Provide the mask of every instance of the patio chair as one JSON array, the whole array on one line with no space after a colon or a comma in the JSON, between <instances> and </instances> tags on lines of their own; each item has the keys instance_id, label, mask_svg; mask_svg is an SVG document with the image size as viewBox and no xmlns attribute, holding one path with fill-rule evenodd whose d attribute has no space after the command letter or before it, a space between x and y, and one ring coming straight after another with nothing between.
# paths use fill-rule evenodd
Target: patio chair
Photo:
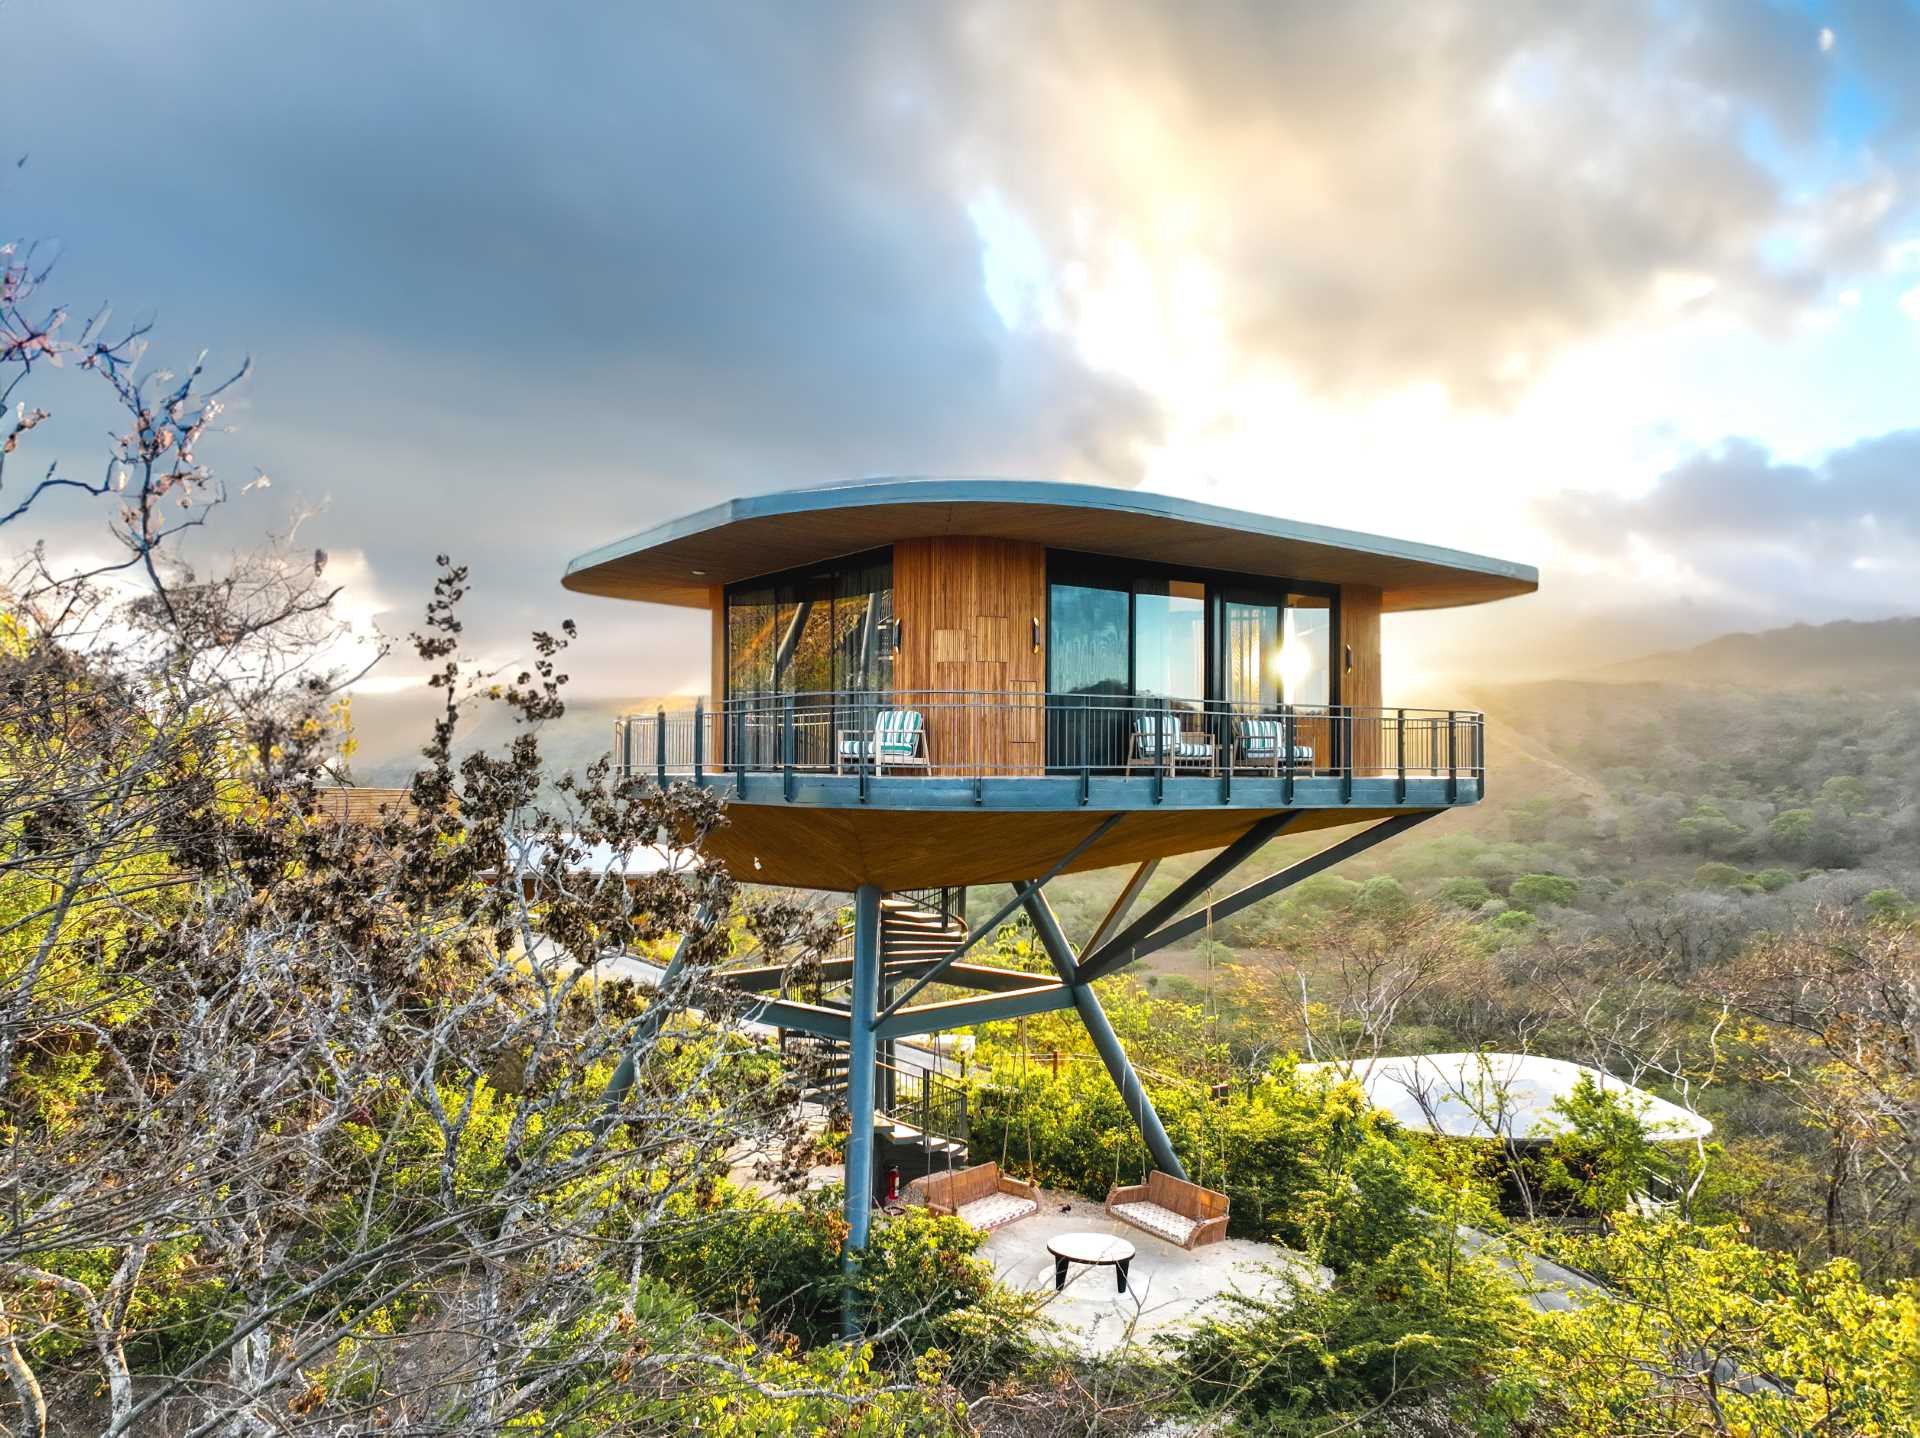
<instances>
[{"instance_id":1,"label":"patio chair","mask_svg":"<svg viewBox=\"0 0 1920 1438\"><path fill-rule=\"evenodd\" d=\"M1284 760L1291 767L1312 770L1316 763L1316 754L1312 745L1295 742L1290 759L1285 754L1284 721L1277 718L1245 718L1236 721L1237 742L1240 759L1249 766L1266 768L1277 776Z\"/></svg>"},{"instance_id":2,"label":"patio chair","mask_svg":"<svg viewBox=\"0 0 1920 1438\"><path fill-rule=\"evenodd\" d=\"M908 1202L923 1206L936 1215L956 1216L980 1232L989 1232L1039 1212L1038 1189L1033 1185L1001 1174L997 1163L990 1161L957 1171L933 1173L909 1182L906 1192Z\"/></svg>"},{"instance_id":3,"label":"patio chair","mask_svg":"<svg viewBox=\"0 0 1920 1438\"><path fill-rule=\"evenodd\" d=\"M1155 1170L1145 1184L1115 1187L1109 1194L1104 1205L1110 1217L1188 1250L1225 1239L1228 1222L1229 1200L1226 1195Z\"/></svg>"},{"instance_id":4,"label":"patio chair","mask_svg":"<svg viewBox=\"0 0 1920 1438\"><path fill-rule=\"evenodd\" d=\"M1136 764L1154 767L1164 760L1170 768L1205 767L1210 774L1217 772L1217 746L1212 735L1202 731L1182 731L1180 716L1173 713L1151 713L1135 716L1125 770L1130 777Z\"/></svg>"},{"instance_id":5,"label":"patio chair","mask_svg":"<svg viewBox=\"0 0 1920 1438\"><path fill-rule=\"evenodd\" d=\"M848 766L871 762L883 774L888 767L929 768L924 718L917 710L888 708L878 711L870 728L837 730L836 770L843 773Z\"/></svg>"}]
</instances>

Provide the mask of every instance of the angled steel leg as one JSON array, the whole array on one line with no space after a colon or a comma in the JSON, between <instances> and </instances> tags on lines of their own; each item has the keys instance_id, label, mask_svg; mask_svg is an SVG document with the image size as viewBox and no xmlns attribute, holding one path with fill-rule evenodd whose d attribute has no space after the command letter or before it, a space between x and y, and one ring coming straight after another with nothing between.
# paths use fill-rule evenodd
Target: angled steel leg
<instances>
[{"instance_id":1,"label":"angled steel leg","mask_svg":"<svg viewBox=\"0 0 1920 1438\"><path fill-rule=\"evenodd\" d=\"M849 1063L846 1089L850 1124L845 1166L845 1215L848 1231L843 1250L842 1333L849 1338L858 1332L861 1318L853 1289L869 1234L872 1199L877 1035L875 1029L880 983L880 888L867 884L856 890L854 952L850 1005Z\"/></svg>"},{"instance_id":2,"label":"angled steel leg","mask_svg":"<svg viewBox=\"0 0 1920 1438\"><path fill-rule=\"evenodd\" d=\"M1070 987L1075 1006L1128 1111L1133 1116L1156 1167L1174 1177L1186 1179L1186 1173L1155 1110L1090 985L1075 982L1075 957L1044 895L1032 883L1018 885L1037 934L1064 983Z\"/></svg>"}]
</instances>

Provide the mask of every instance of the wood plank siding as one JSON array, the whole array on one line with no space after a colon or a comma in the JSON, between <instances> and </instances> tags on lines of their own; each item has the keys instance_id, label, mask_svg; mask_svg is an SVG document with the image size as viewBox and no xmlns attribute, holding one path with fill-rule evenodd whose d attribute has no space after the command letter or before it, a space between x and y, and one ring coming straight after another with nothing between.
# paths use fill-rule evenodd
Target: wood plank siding
<instances>
[{"instance_id":1,"label":"wood plank siding","mask_svg":"<svg viewBox=\"0 0 1920 1438\"><path fill-rule=\"evenodd\" d=\"M993 772L1024 774L1040 773L1044 765L1042 709L1046 670L1044 646L1033 641L1037 624L1043 637L1046 606L1046 549L1040 544L967 537L907 539L894 544L894 607L902 632L894 669L894 686L898 691L941 691L1031 695L1031 699L942 710L937 703L922 705L928 726L928 751L933 765L987 766Z\"/></svg>"},{"instance_id":2,"label":"wood plank siding","mask_svg":"<svg viewBox=\"0 0 1920 1438\"><path fill-rule=\"evenodd\" d=\"M1379 724L1367 722L1382 704L1381 627L1382 591L1377 587L1358 584L1342 584L1340 591L1340 629L1335 643L1345 646L1345 650L1335 649L1343 664L1350 653L1350 663L1341 676L1340 697L1343 705L1360 712L1353 737L1353 765L1356 770L1374 769L1383 761Z\"/></svg>"}]
</instances>

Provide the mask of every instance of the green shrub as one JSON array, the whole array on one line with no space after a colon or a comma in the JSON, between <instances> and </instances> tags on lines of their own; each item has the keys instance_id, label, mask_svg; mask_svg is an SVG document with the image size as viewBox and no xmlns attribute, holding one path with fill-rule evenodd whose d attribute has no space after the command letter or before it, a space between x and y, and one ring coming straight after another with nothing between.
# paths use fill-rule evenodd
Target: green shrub
<instances>
[{"instance_id":1,"label":"green shrub","mask_svg":"<svg viewBox=\"0 0 1920 1438\"><path fill-rule=\"evenodd\" d=\"M1390 918L1403 914L1409 909L1411 901L1403 886L1391 875L1377 875L1363 882L1354 898L1353 911L1360 916L1370 918Z\"/></svg>"},{"instance_id":2,"label":"green shrub","mask_svg":"<svg viewBox=\"0 0 1920 1438\"><path fill-rule=\"evenodd\" d=\"M1438 888L1437 897L1443 902L1457 906L1468 911L1477 911L1495 897L1491 888L1480 879L1462 876L1448 879Z\"/></svg>"},{"instance_id":3,"label":"green shrub","mask_svg":"<svg viewBox=\"0 0 1920 1438\"><path fill-rule=\"evenodd\" d=\"M708 1308L730 1315L765 1335L788 1332L810 1347L838 1337L842 1306L842 1246L846 1234L841 1189L831 1188L810 1193L798 1203L772 1204L740 1193L722 1222L706 1211L683 1244L668 1238L654 1258L655 1272ZM912 1210L898 1216L875 1216L855 1292L868 1332L890 1331L885 1345L888 1355L901 1359L932 1348L951 1350L957 1338L990 1339L996 1361L1009 1362L1023 1341L1029 1315L1021 1303L995 1285L990 1265L974 1256L984 1236L958 1219ZM993 1321L978 1322L982 1309Z\"/></svg>"},{"instance_id":4,"label":"green shrub","mask_svg":"<svg viewBox=\"0 0 1920 1438\"><path fill-rule=\"evenodd\" d=\"M1524 909L1514 908L1496 914L1484 927L1498 940L1509 941L1523 937L1535 929L1538 922L1532 913Z\"/></svg>"},{"instance_id":5,"label":"green shrub","mask_svg":"<svg viewBox=\"0 0 1920 1438\"><path fill-rule=\"evenodd\" d=\"M1718 862L1708 862L1700 865L1695 869L1693 877L1695 883L1701 887L1720 888L1736 888L1743 882L1745 876L1739 868L1730 864Z\"/></svg>"},{"instance_id":6,"label":"green shrub","mask_svg":"<svg viewBox=\"0 0 1920 1438\"><path fill-rule=\"evenodd\" d=\"M1233 1297L1234 1318L1208 1322L1172 1340L1192 1398L1205 1407L1226 1408L1264 1423L1263 1432L1336 1431L1362 1419L1379 1419L1387 1408L1410 1410L1434 1403L1453 1416L1473 1419L1473 1431L1492 1431L1496 1420L1522 1417L1528 1396L1502 1382L1510 1352L1535 1322L1510 1283L1490 1262L1463 1251L1453 1230L1437 1231L1400 1243L1375 1260L1348 1272L1328 1291L1302 1287L1289 1302L1274 1304Z\"/></svg>"},{"instance_id":7,"label":"green shrub","mask_svg":"<svg viewBox=\"0 0 1920 1438\"><path fill-rule=\"evenodd\" d=\"M1508 898L1511 904L1529 911L1544 907L1566 907L1572 903L1580 888L1577 881L1557 874L1531 873L1515 879L1509 887Z\"/></svg>"},{"instance_id":8,"label":"green shrub","mask_svg":"<svg viewBox=\"0 0 1920 1438\"><path fill-rule=\"evenodd\" d=\"M1759 871L1749 876L1751 880L1761 891L1769 893L1778 892L1796 882L1796 875L1787 869L1771 867Z\"/></svg>"}]
</instances>

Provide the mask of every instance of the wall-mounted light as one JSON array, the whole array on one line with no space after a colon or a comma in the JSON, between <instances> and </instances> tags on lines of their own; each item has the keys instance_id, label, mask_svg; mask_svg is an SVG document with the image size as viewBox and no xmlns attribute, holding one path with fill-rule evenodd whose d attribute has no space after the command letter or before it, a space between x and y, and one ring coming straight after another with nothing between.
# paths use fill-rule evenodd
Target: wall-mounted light
<instances>
[{"instance_id":1,"label":"wall-mounted light","mask_svg":"<svg viewBox=\"0 0 1920 1438\"><path fill-rule=\"evenodd\" d=\"M1353 650L1350 644L1343 645L1344 653L1344 672L1351 673L1354 667Z\"/></svg>"},{"instance_id":2,"label":"wall-mounted light","mask_svg":"<svg viewBox=\"0 0 1920 1438\"><path fill-rule=\"evenodd\" d=\"M1041 650L1042 645L1041 636L1041 622L1037 616L1031 619L1031 636L1032 652L1038 654Z\"/></svg>"},{"instance_id":3,"label":"wall-mounted light","mask_svg":"<svg viewBox=\"0 0 1920 1438\"><path fill-rule=\"evenodd\" d=\"M707 571L703 569L694 569L690 571L692 576L697 577L706 577Z\"/></svg>"}]
</instances>

